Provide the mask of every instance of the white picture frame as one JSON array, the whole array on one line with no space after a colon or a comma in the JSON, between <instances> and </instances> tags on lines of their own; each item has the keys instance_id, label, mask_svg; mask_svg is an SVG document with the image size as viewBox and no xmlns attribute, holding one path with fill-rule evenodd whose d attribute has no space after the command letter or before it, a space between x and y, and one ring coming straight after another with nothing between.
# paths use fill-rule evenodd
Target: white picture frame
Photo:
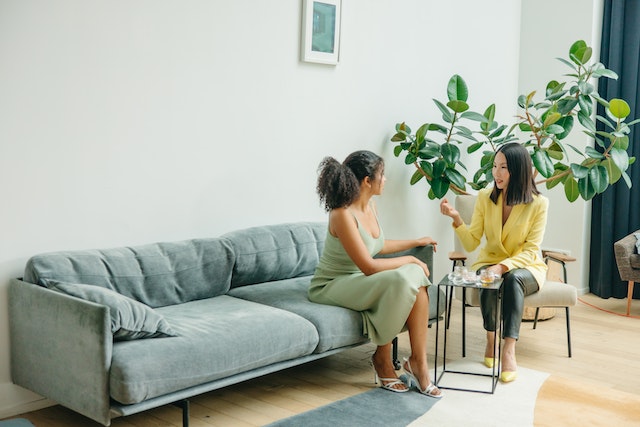
<instances>
[{"instance_id":1,"label":"white picture frame","mask_svg":"<svg viewBox=\"0 0 640 427\"><path fill-rule=\"evenodd\" d=\"M302 28L301 47L302 48L301 57L302 61L334 65L338 64L339 58L341 15L341 0L303 0Z\"/></svg>"}]
</instances>

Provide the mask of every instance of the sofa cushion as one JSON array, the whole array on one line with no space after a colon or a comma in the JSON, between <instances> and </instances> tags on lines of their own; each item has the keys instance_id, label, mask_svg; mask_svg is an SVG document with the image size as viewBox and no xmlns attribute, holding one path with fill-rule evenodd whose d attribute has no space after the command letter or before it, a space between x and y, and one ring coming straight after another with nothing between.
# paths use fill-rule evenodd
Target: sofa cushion
<instances>
[{"instance_id":1,"label":"sofa cushion","mask_svg":"<svg viewBox=\"0 0 640 427\"><path fill-rule=\"evenodd\" d=\"M311 275L315 271L323 247L326 230L326 223L294 223L255 227L228 233L222 236L229 240L236 255L236 263L234 267L231 288L258 283Z\"/></svg>"},{"instance_id":2,"label":"sofa cushion","mask_svg":"<svg viewBox=\"0 0 640 427\"><path fill-rule=\"evenodd\" d=\"M247 300L256 302L289 311L297 314L312 322L318 331L319 341L314 353L321 353L331 349L367 342L367 337L363 335L363 323L361 313L346 308L309 302L307 294L311 276L304 277L245 286L230 290L229 295Z\"/></svg>"},{"instance_id":3,"label":"sofa cushion","mask_svg":"<svg viewBox=\"0 0 640 427\"><path fill-rule=\"evenodd\" d=\"M45 278L72 283L82 283L104 287L153 307L171 305L224 294L229 288L235 257L227 239L211 238L165 243L158 243L135 247L125 247L102 250L65 251L37 255L28 260L23 280L40 285Z\"/></svg>"},{"instance_id":4,"label":"sofa cushion","mask_svg":"<svg viewBox=\"0 0 640 427\"><path fill-rule=\"evenodd\" d=\"M633 269L640 269L640 254L631 254L629 258L630 258L630 264Z\"/></svg>"},{"instance_id":5,"label":"sofa cushion","mask_svg":"<svg viewBox=\"0 0 640 427\"><path fill-rule=\"evenodd\" d=\"M179 336L173 338L116 342L113 346L112 364L110 370L110 393L112 398L123 404L130 404L272 364L311 354L318 344L318 335L315 328L310 322L295 314L283 310L228 296L220 296L157 309L167 320Z\"/></svg>"},{"instance_id":6,"label":"sofa cushion","mask_svg":"<svg viewBox=\"0 0 640 427\"><path fill-rule=\"evenodd\" d=\"M176 335L167 322L162 316L148 306L103 287L88 285L67 283L48 279L44 279L44 283L48 288L79 298L109 307L111 318L111 329L115 340L128 340L145 338L168 337Z\"/></svg>"}]
</instances>

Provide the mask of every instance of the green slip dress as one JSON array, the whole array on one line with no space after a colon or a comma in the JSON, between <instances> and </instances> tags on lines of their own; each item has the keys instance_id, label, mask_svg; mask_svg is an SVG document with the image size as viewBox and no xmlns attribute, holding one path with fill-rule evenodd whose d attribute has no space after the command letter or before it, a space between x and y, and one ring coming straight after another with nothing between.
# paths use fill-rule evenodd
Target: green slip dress
<instances>
[{"instance_id":1,"label":"green slip dress","mask_svg":"<svg viewBox=\"0 0 640 427\"><path fill-rule=\"evenodd\" d=\"M430 282L421 267L416 264L407 264L395 269L382 271L368 276L364 275L347 254L341 242L328 231L323 252L308 291L309 299L313 302L344 307L361 312L363 319L363 332L376 345L387 345L396 335L405 329L405 323L414 304L420 286L429 286ZM380 226L380 237L374 238L360 224L356 218L359 232L370 254L374 256L383 248L384 236Z\"/></svg>"}]
</instances>

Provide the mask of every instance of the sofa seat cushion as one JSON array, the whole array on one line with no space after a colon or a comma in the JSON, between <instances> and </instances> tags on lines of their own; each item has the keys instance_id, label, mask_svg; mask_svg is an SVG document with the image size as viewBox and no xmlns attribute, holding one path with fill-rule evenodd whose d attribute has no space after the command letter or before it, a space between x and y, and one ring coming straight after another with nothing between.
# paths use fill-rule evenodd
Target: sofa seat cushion
<instances>
[{"instance_id":1,"label":"sofa seat cushion","mask_svg":"<svg viewBox=\"0 0 640 427\"><path fill-rule=\"evenodd\" d=\"M363 323L361 313L346 308L314 303L309 300L307 294L311 276L297 278L244 286L230 290L229 295L247 300L256 302L296 313L313 323L319 334L319 342L314 352L321 353L331 349L367 342L367 338L363 334Z\"/></svg>"},{"instance_id":2,"label":"sofa seat cushion","mask_svg":"<svg viewBox=\"0 0 640 427\"><path fill-rule=\"evenodd\" d=\"M178 336L114 343L110 376L110 394L113 399L123 404L133 404L155 397L279 362L311 354L318 344L318 334L312 323L294 313L228 296L220 296L156 309L169 323Z\"/></svg>"},{"instance_id":3,"label":"sofa seat cushion","mask_svg":"<svg viewBox=\"0 0 640 427\"><path fill-rule=\"evenodd\" d=\"M632 254L630 257L630 264L633 269L640 269L640 254Z\"/></svg>"}]
</instances>

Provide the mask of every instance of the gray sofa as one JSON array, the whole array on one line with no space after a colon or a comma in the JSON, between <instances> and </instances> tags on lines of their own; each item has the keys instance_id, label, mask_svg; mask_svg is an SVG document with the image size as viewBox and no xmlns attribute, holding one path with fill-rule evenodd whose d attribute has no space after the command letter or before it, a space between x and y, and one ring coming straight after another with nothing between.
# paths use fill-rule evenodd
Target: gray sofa
<instances>
[{"instance_id":1,"label":"gray sofa","mask_svg":"<svg viewBox=\"0 0 640 427\"><path fill-rule=\"evenodd\" d=\"M36 255L28 261L23 278L12 280L9 289L9 303L12 381L22 386L105 425L109 425L112 419L172 403L182 405L184 424L188 424L188 398L206 392L320 358L365 343L360 313L342 308L311 303L307 297L307 288L322 250L326 231L326 223L291 223L238 230L219 237L112 249L58 252ZM432 246L411 250L432 268ZM431 316L434 320L443 311L444 297L439 311L435 309L437 288L433 285L429 290L431 297Z\"/></svg>"}]
</instances>

